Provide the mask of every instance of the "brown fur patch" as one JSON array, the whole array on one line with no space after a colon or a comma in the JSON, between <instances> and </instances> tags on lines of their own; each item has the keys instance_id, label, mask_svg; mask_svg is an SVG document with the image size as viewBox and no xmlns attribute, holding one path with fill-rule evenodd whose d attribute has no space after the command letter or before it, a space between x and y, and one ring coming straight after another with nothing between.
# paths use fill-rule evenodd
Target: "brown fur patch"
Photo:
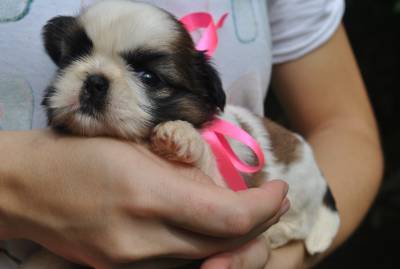
<instances>
[{"instance_id":1,"label":"brown fur patch","mask_svg":"<svg viewBox=\"0 0 400 269\"><path fill-rule=\"evenodd\" d=\"M277 162L287 165L291 164L299 158L298 148L301 142L292 132L272 121L263 117L262 121L269 135L271 146L271 152L275 155Z\"/></svg>"},{"instance_id":2,"label":"brown fur patch","mask_svg":"<svg viewBox=\"0 0 400 269\"><path fill-rule=\"evenodd\" d=\"M269 135L271 150L272 153L275 157L277 162L285 165L289 165L295 161L300 157L299 155L298 148L301 142L293 133L285 128L274 122L266 118L259 118L262 123L267 131ZM268 178L268 172L264 170L252 175L245 176L247 187L257 187L263 184ZM251 135L255 132L254 131L249 124L238 117L235 118L239 123L241 128ZM251 157L246 162L251 165L257 165L257 158L253 153ZM266 163L266 168L268 168L268 163Z\"/></svg>"},{"instance_id":3,"label":"brown fur patch","mask_svg":"<svg viewBox=\"0 0 400 269\"><path fill-rule=\"evenodd\" d=\"M245 177L246 185L250 188L258 187L265 183L267 180L269 175L268 174L268 173L263 170L260 171L252 175Z\"/></svg>"}]
</instances>

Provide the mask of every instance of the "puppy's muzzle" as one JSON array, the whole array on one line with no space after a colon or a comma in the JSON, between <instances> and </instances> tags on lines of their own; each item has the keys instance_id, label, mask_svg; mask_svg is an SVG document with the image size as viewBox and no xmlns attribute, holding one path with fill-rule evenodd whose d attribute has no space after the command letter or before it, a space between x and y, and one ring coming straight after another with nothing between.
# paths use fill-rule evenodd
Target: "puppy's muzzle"
<instances>
[{"instance_id":1,"label":"puppy's muzzle","mask_svg":"<svg viewBox=\"0 0 400 269\"><path fill-rule=\"evenodd\" d=\"M84 114L95 115L103 111L105 107L107 96L109 89L110 83L108 79L104 75L100 74L90 74L86 79L83 84L80 96L80 100L81 110Z\"/></svg>"}]
</instances>

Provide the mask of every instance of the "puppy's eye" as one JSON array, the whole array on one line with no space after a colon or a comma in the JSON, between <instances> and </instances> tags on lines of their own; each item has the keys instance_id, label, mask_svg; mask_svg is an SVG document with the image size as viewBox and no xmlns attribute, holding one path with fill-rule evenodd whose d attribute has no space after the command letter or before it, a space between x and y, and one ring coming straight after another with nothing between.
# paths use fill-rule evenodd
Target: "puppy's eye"
<instances>
[{"instance_id":1,"label":"puppy's eye","mask_svg":"<svg viewBox=\"0 0 400 269\"><path fill-rule=\"evenodd\" d=\"M135 71L142 81L146 84L153 87L160 86L162 83L162 81L159 76L158 77L155 73L143 68L136 68Z\"/></svg>"}]
</instances>

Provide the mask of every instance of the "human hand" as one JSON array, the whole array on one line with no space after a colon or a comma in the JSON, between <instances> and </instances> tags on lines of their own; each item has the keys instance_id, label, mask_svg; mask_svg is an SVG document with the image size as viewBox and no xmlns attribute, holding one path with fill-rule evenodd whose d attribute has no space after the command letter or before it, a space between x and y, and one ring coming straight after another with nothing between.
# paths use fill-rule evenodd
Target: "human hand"
<instances>
[{"instance_id":1,"label":"human hand","mask_svg":"<svg viewBox=\"0 0 400 269\"><path fill-rule=\"evenodd\" d=\"M8 237L21 237L35 241L64 257L98 268L123 268L128 263L130 268L146 268L148 258L166 258L175 263L172 258L187 259L198 259L229 250L242 245L256 237L279 219L281 212L278 212L287 191L287 185L278 181L268 183L259 188L235 193L230 190L219 187L195 169L174 165L161 159L139 145L106 138L85 138L60 136L48 130L25 132L1 132L0 143L5 152L20 153L7 156L1 154L0 159L6 168L5 175L10 175L0 192L1 211L6 212L4 221ZM167 268L160 263L150 268Z\"/></svg>"},{"instance_id":2,"label":"human hand","mask_svg":"<svg viewBox=\"0 0 400 269\"><path fill-rule=\"evenodd\" d=\"M307 256L303 241L295 241L276 249L272 250L267 264L264 269L292 269L309 268L306 265Z\"/></svg>"},{"instance_id":3,"label":"human hand","mask_svg":"<svg viewBox=\"0 0 400 269\"><path fill-rule=\"evenodd\" d=\"M271 251L269 244L266 238L262 235L257 238L242 246L235 250L215 255L209 258L202 264L201 269L251 269L270 268L270 256L276 256L275 250ZM285 199L282 203L282 205L279 211L278 215L284 214L289 208L290 204L289 200ZM271 269L275 268L274 265Z\"/></svg>"},{"instance_id":4,"label":"human hand","mask_svg":"<svg viewBox=\"0 0 400 269\"><path fill-rule=\"evenodd\" d=\"M233 252L225 253L214 256L210 258L202 265L201 269L259 269L295 269L306 268L305 263L305 249L302 242L293 242L279 248L271 250L267 242L263 236L261 236Z\"/></svg>"}]
</instances>

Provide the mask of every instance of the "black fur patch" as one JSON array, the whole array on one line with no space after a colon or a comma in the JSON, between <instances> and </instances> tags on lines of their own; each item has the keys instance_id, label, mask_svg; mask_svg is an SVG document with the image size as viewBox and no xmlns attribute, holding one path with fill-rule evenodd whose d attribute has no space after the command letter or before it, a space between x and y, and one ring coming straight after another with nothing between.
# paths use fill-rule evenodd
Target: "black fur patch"
<instances>
[{"instance_id":1,"label":"black fur patch","mask_svg":"<svg viewBox=\"0 0 400 269\"><path fill-rule=\"evenodd\" d=\"M148 110L153 117L153 124L155 125L161 122L176 120L182 120L190 122L196 127L200 127L217 113L218 109L223 110L225 103L225 94L222 88L222 84L218 74L206 57L203 53L186 48L186 50L179 50L176 54L172 55L165 52L160 52L142 48L134 51L121 53L121 56L133 71L143 68L152 72L158 76L162 82L156 85L144 85L147 90L146 92L152 102L152 106L144 109Z\"/></svg>"},{"instance_id":2,"label":"black fur patch","mask_svg":"<svg viewBox=\"0 0 400 269\"><path fill-rule=\"evenodd\" d=\"M323 201L324 205L325 205L329 208L334 211L337 211L336 202L329 187L327 187L326 193L325 193Z\"/></svg>"},{"instance_id":3,"label":"black fur patch","mask_svg":"<svg viewBox=\"0 0 400 269\"><path fill-rule=\"evenodd\" d=\"M142 84L151 103L150 107L144 107L153 117L152 122L150 122L148 128L161 122L173 120L184 120L190 122L196 127L200 127L214 117L218 112L223 110L226 100L221 81L217 72L204 52L196 52L192 39L181 24L176 19L177 29L180 33L179 37L166 48L159 52L154 49L142 48L125 51L120 53L121 58L125 60L126 64L132 72L132 76L136 76L141 79ZM77 19L73 17L60 16L50 20L43 29L43 35L46 51L59 68L58 73L62 76L66 66L78 59L91 54L94 45ZM104 104L105 94L101 93L92 101L90 96L85 96L85 88L83 88L80 97L83 112L95 117L99 115ZM42 105L46 108L49 124L61 130L68 129L63 126L55 126L51 124L57 111L51 108L48 100L55 92L54 87L49 87L46 91ZM89 105L94 101L94 106ZM89 106L85 107L86 101Z\"/></svg>"},{"instance_id":4,"label":"black fur patch","mask_svg":"<svg viewBox=\"0 0 400 269\"><path fill-rule=\"evenodd\" d=\"M76 18L68 16L60 16L50 19L43 29L43 33L42 33L46 50L49 55L56 65L63 68L77 58L90 54L93 47L93 43L87 35L83 27L78 22Z\"/></svg>"},{"instance_id":5,"label":"black fur patch","mask_svg":"<svg viewBox=\"0 0 400 269\"><path fill-rule=\"evenodd\" d=\"M197 52L195 57L194 70L194 79L196 79L203 89L207 92L207 96L209 100L209 102L213 104L218 107L222 112L224 108L226 103L226 96L218 73L216 69L214 68L204 52Z\"/></svg>"},{"instance_id":6,"label":"black fur patch","mask_svg":"<svg viewBox=\"0 0 400 269\"><path fill-rule=\"evenodd\" d=\"M50 125L51 122L54 116L54 109L51 108L49 102L51 97L55 94L56 90L54 87L50 86L46 88L43 99L41 103L41 105L45 108L47 116L48 125Z\"/></svg>"},{"instance_id":7,"label":"black fur patch","mask_svg":"<svg viewBox=\"0 0 400 269\"><path fill-rule=\"evenodd\" d=\"M128 64L130 66L134 69L140 67L147 67L156 61L162 60L162 59L167 57L168 56L164 53L156 51L145 49L141 48L143 49L136 49L135 51L125 52L121 53L121 56Z\"/></svg>"},{"instance_id":8,"label":"black fur patch","mask_svg":"<svg viewBox=\"0 0 400 269\"><path fill-rule=\"evenodd\" d=\"M104 75L100 74L95 74L93 75L89 75L84 83L80 92L79 100L81 105L80 110L84 113L96 118L98 114L103 112L106 106L108 93L109 83L108 79Z\"/></svg>"}]
</instances>

